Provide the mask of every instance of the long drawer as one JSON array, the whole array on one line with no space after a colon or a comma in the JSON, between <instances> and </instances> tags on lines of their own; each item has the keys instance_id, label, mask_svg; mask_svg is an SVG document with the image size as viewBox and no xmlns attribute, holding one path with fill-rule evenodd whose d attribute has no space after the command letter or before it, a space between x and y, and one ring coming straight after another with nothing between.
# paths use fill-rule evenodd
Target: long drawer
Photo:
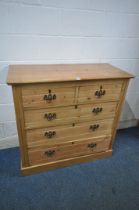
<instances>
[{"instance_id":1,"label":"long drawer","mask_svg":"<svg viewBox=\"0 0 139 210\"><path fill-rule=\"evenodd\" d=\"M78 141L73 144L63 146L60 145L56 147L52 147L50 148L42 146L43 147L39 147L36 149L32 148L28 150L30 165L34 165L37 164L50 162L68 158L73 158L73 157L85 155L105 151L108 149L109 149L110 141L110 136L102 136L104 137L100 137L97 139L91 139L83 141Z\"/></svg>"},{"instance_id":2,"label":"long drawer","mask_svg":"<svg viewBox=\"0 0 139 210\"><path fill-rule=\"evenodd\" d=\"M113 123L113 119L109 119L105 120L100 120L92 121L87 123L83 123L71 125L63 126L52 127L40 129L32 129L27 131L26 135L28 147L30 147L40 145L45 145L49 146L61 144L66 142L73 141L81 139L85 139L99 136L106 135L110 135L112 130Z\"/></svg>"},{"instance_id":3,"label":"long drawer","mask_svg":"<svg viewBox=\"0 0 139 210\"><path fill-rule=\"evenodd\" d=\"M89 121L94 120L109 118L113 118L115 115L116 110L117 106L117 102L111 102L107 103L92 104L84 105L72 106L60 108L54 108L35 110L27 110L24 112L25 118L25 125L26 129L38 128L43 127L48 127L60 125L76 123Z\"/></svg>"}]
</instances>

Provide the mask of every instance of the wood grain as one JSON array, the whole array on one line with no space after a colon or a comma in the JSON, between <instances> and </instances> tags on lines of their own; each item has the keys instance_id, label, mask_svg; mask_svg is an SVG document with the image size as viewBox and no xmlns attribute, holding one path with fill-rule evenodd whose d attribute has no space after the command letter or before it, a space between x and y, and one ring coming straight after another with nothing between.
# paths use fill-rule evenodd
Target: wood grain
<instances>
[{"instance_id":1,"label":"wood grain","mask_svg":"<svg viewBox=\"0 0 139 210\"><path fill-rule=\"evenodd\" d=\"M122 109L123 104L125 99L126 93L127 88L128 88L129 81L130 80L126 79L124 81L120 95L120 100L118 106L117 105L116 115L114 119L114 122L112 132L113 130L112 138L110 146L111 149L115 138L116 132L118 125L120 117L120 116Z\"/></svg>"},{"instance_id":2,"label":"wood grain","mask_svg":"<svg viewBox=\"0 0 139 210\"><path fill-rule=\"evenodd\" d=\"M60 81L58 82L67 81L90 80L107 79L131 78L134 76L113 66L109 64L63 64L43 65L38 65L34 64L36 65L10 65L9 67L9 71L7 81L8 84L15 84L36 83L44 83L55 82Z\"/></svg>"},{"instance_id":3,"label":"wood grain","mask_svg":"<svg viewBox=\"0 0 139 210\"><path fill-rule=\"evenodd\" d=\"M18 130L22 164L21 168L23 175L27 175L66 166L77 163L104 158L110 156L112 153L112 146L115 136L117 127L129 80L134 76L108 64L63 64L61 65L12 65L10 66L7 80L8 84L12 84L16 115L17 126ZM44 100L44 96L49 94L56 95L55 99L50 101ZM96 91L100 90L104 90L105 94L100 96L96 95ZM55 113L56 117L52 120L48 120L48 114L51 114ZM48 138L49 136L45 132L53 132L56 134L52 138ZM99 125L97 129L91 131L90 126ZM101 109L101 111L96 114L93 110L96 109ZM54 155L50 157L48 152L54 151ZM90 144L97 144L92 148L90 148Z\"/></svg>"},{"instance_id":4,"label":"wood grain","mask_svg":"<svg viewBox=\"0 0 139 210\"><path fill-rule=\"evenodd\" d=\"M106 151L109 147L110 142L110 138L104 137L103 137L96 141L92 140L94 139L87 141L77 141L73 144L66 146L68 145L60 145L57 147L48 148L43 146L43 147L35 149L33 148L29 149L29 156L30 164L32 165L46 162L50 162L62 159L64 159L78 156L90 154L98 152ZM54 151L55 153L51 156L47 156L46 152L50 152L48 151ZM89 146L90 144L94 144L96 145L94 148L90 148Z\"/></svg>"},{"instance_id":5,"label":"wood grain","mask_svg":"<svg viewBox=\"0 0 139 210\"><path fill-rule=\"evenodd\" d=\"M86 162L91 161L93 161L101 159L110 157L112 154L112 150L106 150L108 151L92 154L86 155L70 158L65 159L51 162L42 164L38 164L33 166L27 167L23 167L21 162L21 169L22 175L27 176L27 175L31 175L37 173L43 172L45 171L57 169L62 167L66 167L72 165Z\"/></svg>"},{"instance_id":6,"label":"wood grain","mask_svg":"<svg viewBox=\"0 0 139 210\"><path fill-rule=\"evenodd\" d=\"M118 103L114 102L111 102L109 103L90 104L88 105L71 106L60 108L51 108L47 109L31 110L27 110L24 112L25 116L25 125L26 129L31 129L35 128L48 127L61 125L77 123L90 121L99 120L97 119L111 118L115 116L115 113L117 106ZM45 114L49 114L50 113L54 113L56 114L56 118L51 120L48 120L45 116ZM94 108L102 108L102 110L101 112L97 114L93 112L92 112Z\"/></svg>"},{"instance_id":7,"label":"wood grain","mask_svg":"<svg viewBox=\"0 0 139 210\"><path fill-rule=\"evenodd\" d=\"M111 132L113 124L114 119L107 119L107 121L105 120L99 120L83 123L73 125L61 126L52 127L48 128L38 129L28 130L26 134L27 136L27 143L29 147L41 145L47 145L48 147L53 145L60 144L64 142L85 139L98 136L111 134ZM45 134L47 132L55 132L55 134L52 138L48 138ZM96 125L97 123L99 126L100 127L95 130L90 129L91 124L92 125Z\"/></svg>"},{"instance_id":8,"label":"wood grain","mask_svg":"<svg viewBox=\"0 0 139 210\"><path fill-rule=\"evenodd\" d=\"M22 86L22 89L23 105L25 109L31 108L29 109L36 108L36 109L43 108L61 106L65 106L75 104L79 104L94 103L98 103L108 101L118 101L119 99L120 94L122 86L122 80L114 81L107 81L102 80L95 82L91 83L89 82L85 84L79 83L78 87L72 86L74 87L67 87L62 85L64 84L57 84L57 88L55 85L41 84L38 85L37 89L35 85L30 85ZM49 94L50 90L52 95L56 95L56 99L55 100L47 101L49 100L44 100L44 96ZM99 97L95 95L95 92L100 90L100 86L106 92L104 96ZM69 83L69 86L73 85Z\"/></svg>"},{"instance_id":9,"label":"wood grain","mask_svg":"<svg viewBox=\"0 0 139 210\"><path fill-rule=\"evenodd\" d=\"M22 88L23 101L23 105L24 107L39 108L52 107L62 105L62 104L66 106L69 105L74 104L75 98L75 90L74 86L72 89L71 87L67 88L53 88L53 86L50 90L50 87L47 87L47 90L45 86L40 88L38 87L36 90L35 86L33 89L29 88L29 89ZM51 91L51 95L53 96L54 94L56 97L56 99L52 99L51 101L47 100L44 99L44 97L49 95L49 91ZM39 91L39 95L38 93Z\"/></svg>"},{"instance_id":10,"label":"wood grain","mask_svg":"<svg viewBox=\"0 0 139 210\"><path fill-rule=\"evenodd\" d=\"M26 134L24 128L24 116L22 104L21 91L21 87L19 86L12 86L14 102L16 115L16 121L18 132L20 148L21 157L22 161L22 164L25 168L25 166L29 166L28 154L27 147L26 138Z\"/></svg>"}]
</instances>

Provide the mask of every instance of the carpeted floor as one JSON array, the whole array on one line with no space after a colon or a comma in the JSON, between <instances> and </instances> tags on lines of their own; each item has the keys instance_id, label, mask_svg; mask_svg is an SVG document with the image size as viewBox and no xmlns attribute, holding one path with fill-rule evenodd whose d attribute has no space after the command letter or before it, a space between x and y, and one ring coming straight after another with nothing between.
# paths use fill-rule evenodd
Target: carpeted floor
<instances>
[{"instance_id":1,"label":"carpeted floor","mask_svg":"<svg viewBox=\"0 0 139 210\"><path fill-rule=\"evenodd\" d=\"M132 128L118 131L114 148L113 156L111 158L83 164L34 175L26 177L22 177L20 174L19 165L20 162L19 157L19 149L15 148L3 150L0 150L0 210L97 210L139 210L139 128Z\"/></svg>"}]
</instances>

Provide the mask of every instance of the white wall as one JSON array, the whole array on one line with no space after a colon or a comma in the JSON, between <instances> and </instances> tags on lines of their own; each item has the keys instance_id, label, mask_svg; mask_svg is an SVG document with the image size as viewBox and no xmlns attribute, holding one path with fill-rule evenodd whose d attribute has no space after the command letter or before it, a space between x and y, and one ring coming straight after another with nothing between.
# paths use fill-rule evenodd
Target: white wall
<instances>
[{"instance_id":1,"label":"white wall","mask_svg":"<svg viewBox=\"0 0 139 210\"><path fill-rule=\"evenodd\" d=\"M5 138L16 134L15 118L12 98L11 87L6 85L6 80L8 65L14 63L85 63L108 62L118 67L120 67L136 75L136 79L130 83L124 108L121 118L121 121L128 121L120 126L132 126L136 123L135 119L139 117L139 46L139 0L53 0L0 0L0 140L6 142Z\"/></svg>"}]
</instances>

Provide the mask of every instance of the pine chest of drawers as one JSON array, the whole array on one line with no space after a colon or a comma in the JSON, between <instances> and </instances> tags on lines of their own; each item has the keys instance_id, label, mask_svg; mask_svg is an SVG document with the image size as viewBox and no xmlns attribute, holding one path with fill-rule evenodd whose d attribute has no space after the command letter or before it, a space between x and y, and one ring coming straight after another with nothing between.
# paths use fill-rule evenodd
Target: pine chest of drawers
<instances>
[{"instance_id":1,"label":"pine chest of drawers","mask_svg":"<svg viewBox=\"0 0 139 210\"><path fill-rule=\"evenodd\" d=\"M112 146L116 131L121 110L129 80L133 76L123 71L108 64L65 64L61 65L11 65L9 70L7 83L12 86L15 108L21 155L21 169L23 174L27 175L56 168L107 157L112 154Z\"/></svg>"}]
</instances>

